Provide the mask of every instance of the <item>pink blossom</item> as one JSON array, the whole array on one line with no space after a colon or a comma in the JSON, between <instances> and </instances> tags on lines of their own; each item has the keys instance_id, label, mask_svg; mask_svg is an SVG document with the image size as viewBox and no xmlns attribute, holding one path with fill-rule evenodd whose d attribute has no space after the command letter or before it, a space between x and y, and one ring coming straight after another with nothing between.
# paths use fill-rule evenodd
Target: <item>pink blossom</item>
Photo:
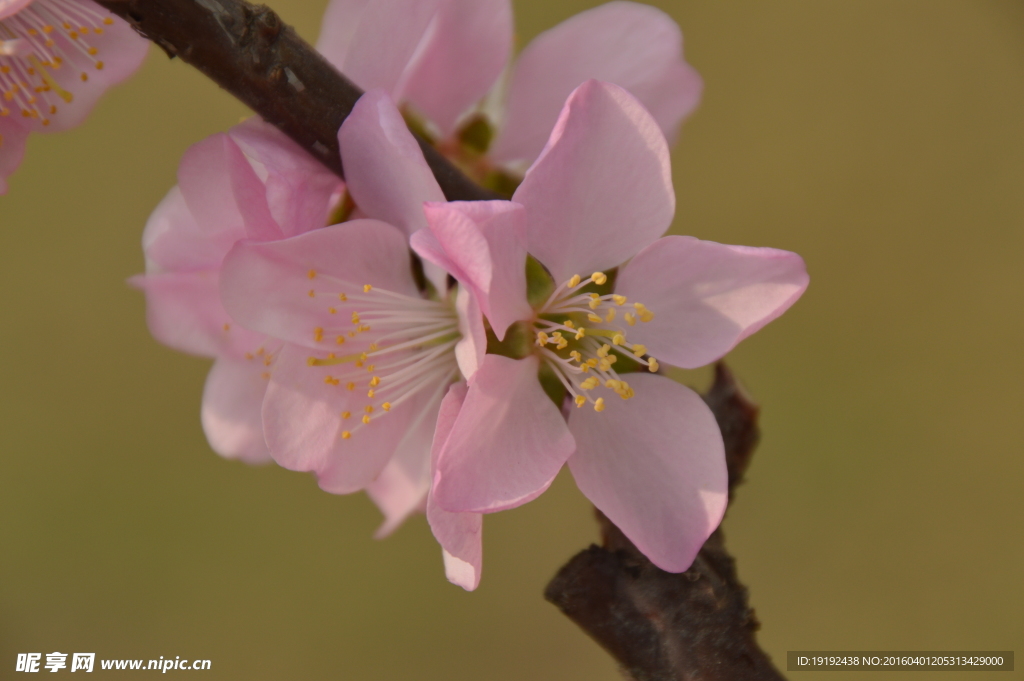
<instances>
[{"instance_id":1,"label":"pink blossom","mask_svg":"<svg viewBox=\"0 0 1024 681\"><path fill-rule=\"evenodd\" d=\"M431 504L464 517L511 508L540 496L566 462L582 492L660 568L676 572L685 570L723 515L728 497L722 437L712 414L695 392L657 373L661 363L692 369L718 359L743 339L780 315L800 297L809 282L803 261L797 254L773 249L724 245L681 236L660 237L669 225L675 209L667 145L658 124L637 99L618 86L589 80L569 96L546 146L510 202L427 204L429 229L414 235L412 245L425 259L463 275L495 329L503 331L512 318L524 322L532 341L501 355L488 353L462 393L451 399L462 404L438 431ZM526 249L549 271L555 287L524 316L525 289L500 282L524 269ZM552 403L537 377L553 375L564 387L564 407ZM479 555L478 537L464 530L463 556ZM472 267L486 253L488 277L478 277ZM494 235L520 235L522 248L513 248Z\"/></svg>"},{"instance_id":2,"label":"pink blossom","mask_svg":"<svg viewBox=\"0 0 1024 681\"><path fill-rule=\"evenodd\" d=\"M148 325L155 338L173 348L193 354L215 358L203 395L202 424L212 448L223 456L255 463L271 460L263 436L260 413L271 367L282 342L237 325L220 303L219 283L224 256L240 239L275 240L324 227L333 198L341 191L341 182L278 130L258 120L249 120L225 134L215 135L188 149L178 170L178 186L172 189L150 217L143 236L147 273L131 280L146 293Z\"/></svg>"},{"instance_id":3,"label":"pink blossom","mask_svg":"<svg viewBox=\"0 0 1024 681\"><path fill-rule=\"evenodd\" d=\"M106 89L124 80L137 69L146 53L149 43L134 32L124 21L88 0L0 0L0 158L0 195L7 191L6 179L18 166L24 151L25 139L30 132L65 130L81 123Z\"/></svg>"},{"instance_id":4,"label":"pink blossom","mask_svg":"<svg viewBox=\"0 0 1024 681\"><path fill-rule=\"evenodd\" d=\"M468 116L494 87L509 60L513 34L511 2L503 0L332 0L324 17L318 48L339 70L364 89L385 89L413 118L422 117L444 151L456 157L471 174L483 175L490 164L465 153L457 139ZM580 13L537 37L521 53L510 73L505 107L491 115L502 128L490 151L491 162L505 166L526 167L541 151L566 97L582 82L591 78L617 83L633 93L649 109L664 133L672 139L681 121L697 106L703 85L698 73L683 60L681 32L675 22L661 11L648 5L617 1Z\"/></svg>"}]
</instances>

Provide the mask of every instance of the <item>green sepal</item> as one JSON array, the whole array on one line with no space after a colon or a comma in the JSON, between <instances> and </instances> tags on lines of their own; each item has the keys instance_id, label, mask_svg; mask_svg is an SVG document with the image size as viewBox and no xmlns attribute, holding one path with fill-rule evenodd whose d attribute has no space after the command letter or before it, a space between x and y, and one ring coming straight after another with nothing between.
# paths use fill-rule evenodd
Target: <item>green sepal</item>
<instances>
[{"instance_id":1,"label":"green sepal","mask_svg":"<svg viewBox=\"0 0 1024 681\"><path fill-rule=\"evenodd\" d=\"M499 355L515 359L522 359L531 354L531 348L534 338L530 323L519 321L512 324L506 332L503 340L499 341L490 325L486 325L486 334L487 342L486 353Z\"/></svg>"},{"instance_id":2,"label":"green sepal","mask_svg":"<svg viewBox=\"0 0 1024 681\"><path fill-rule=\"evenodd\" d=\"M494 128L484 114L478 114L473 116L458 130L457 137L461 145L467 150L480 155L486 154L495 134Z\"/></svg>"},{"instance_id":3,"label":"green sepal","mask_svg":"<svg viewBox=\"0 0 1024 681\"><path fill-rule=\"evenodd\" d=\"M550 273L538 260L531 255L527 254L526 265L527 300L531 307L536 309L547 301L555 288L555 283Z\"/></svg>"}]
</instances>

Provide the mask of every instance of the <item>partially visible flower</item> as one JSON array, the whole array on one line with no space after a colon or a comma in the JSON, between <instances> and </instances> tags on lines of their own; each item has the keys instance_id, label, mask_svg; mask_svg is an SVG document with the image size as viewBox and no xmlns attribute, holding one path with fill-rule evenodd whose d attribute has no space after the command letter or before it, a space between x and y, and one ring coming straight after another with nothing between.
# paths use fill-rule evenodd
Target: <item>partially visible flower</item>
<instances>
[{"instance_id":1,"label":"partially visible flower","mask_svg":"<svg viewBox=\"0 0 1024 681\"><path fill-rule=\"evenodd\" d=\"M0 0L0 194L7 192L6 178L20 163L26 137L31 132L64 130L80 124L105 90L130 76L140 65L148 48L148 42L135 33L127 23L89 0Z\"/></svg>"},{"instance_id":2,"label":"partially visible flower","mask_svg":"<svg viewBox=\"0 0 1024 681\"><path fill-rule=\"evenodd\" d=\"M494 346L469 382L457 414L439 435L431 500L439 509L469 515L513 508L542 494L567 462L582 492L660 568L676 572L685 570L723 515L728 495L722 437L713 415L695 392L658 374L661 363L693 369L713 361L789 308L809 284L804 264L798 255L773 249L723 245L680 236L659 237L671 223L675 206L666 141L654 119L635 98L618 86L588 80L568 98L548 143L510 201L428 204L429 229L412 237L417 253L467 280L496 332L518 319L520 342ZM526 287L495 285L525 268L527 249L550 275L551 288L529 305ZM519 248L497 241L522 234ZM468 556L479 552L478 542L462 547ZM487 262L486 277L477 276L481 259Z\"/></svg>"},{"instance_id":3,"label":"partially visible flower","mask_svg":"<svg viewBox=\"0 0 1024 681\"><path fill-rule=\"evenodd\" d=\"M281 342L237 325L224 309L219 296L220 271L225 254L241 239L274 240L308 232L327 225L332 199L341 192L341 181L275 128L254 118L234 127L228 134L217 134L189 148L178 170L178 185L172 189L150 217L142 237L147 271L131 281L146 293L148 325L154 337L166 345L188 353L215 358L203 395L202 423L211 447L223 456L255 463L271 460L263 436L260 412L269 372Z\"/></svg>"},{"instance_id":4,"label":"partially visible flower","mask_svg":"<svg viewBox=\"0 0 1024 681\"><path fill-rule=\"evenodd\" d=\"M332 0L325 15L317 48L346 76L365 89L383 88L445 153L474 177L506 192L517 180L515 175L533 161L544 145L567 96L583 81L593 78L620 84L641 100L667 136L673 139L681 121L696 107L703 87L698 73L683 60L682 35L675 22L656 7L618 0L579 14L538 36L519 56L508 81L507 106L483 115L470 115L495 86L508 62L512 44L512 11L508 0ZM495 125L501 128L492 144Z\"/></svg>"}]
</instances>

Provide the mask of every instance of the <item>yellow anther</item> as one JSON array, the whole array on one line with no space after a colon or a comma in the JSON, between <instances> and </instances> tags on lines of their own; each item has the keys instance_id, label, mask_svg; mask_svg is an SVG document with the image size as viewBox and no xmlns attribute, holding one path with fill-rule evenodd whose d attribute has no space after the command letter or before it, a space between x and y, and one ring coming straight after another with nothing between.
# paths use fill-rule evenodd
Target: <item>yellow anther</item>
<instances>
[{"instance_id":1,"label":"yellow anther","mask_svg":"<svg viewBox=\"0 0 1024 681\"><path fill-rule=\"evenodd\" d=\"M576 327L571 319L566 319L563 323L564 326L570 329L574 329Z\"/></svg>"},{"instance_id":2,"label":"yellow anther","mask_svg":"<svg viewBox=\"0 0 1024 681\"><path fill-rule=\"evenodd\" d=\"M375 408L371 405L367 405L364 409L367 414L373 413L374 409Z\"/></svg>"},{"instance_id":3,"label":"yellow anther","mask_svg":"<svg viewBox=\"0 0 1024 681\"><path fill-rule=\"evenodd\" d=\"M643 303L637 302L635 304L634 302L634 307L638 312L642 310L646 309L646 307Z\"/></svg>"},{"instance_id":4,"label":"yellow anther","mask_svg":"<svg viewBox=\"0 0 1024 681\"><path fill-rule=\"evenodd\" d=\"M588 305L591 310L596 310L600 306L601 302L600 298L594 294Z\"/></svg>"},{"instance_id":5,"label":"yellow anther","mask_svg":"<svg viewBox=\"0 0 1024 681\"><path fill-rule=\"evenodd\" d=\"M537 345L542 347L547 344L549 339L548 335L544 332L538 332L536 340Z\"/></svg>"},{"instance_id":6,"label":"yellow anther","mask_svg":"<svg viewBox=\"0 0 1024 681\"><path fill-rule=\"evenodd\" d=\"M604 285L607 281L607 275L601 272L594 272L591 276L591 280L598 285Z\"/></svg>"},{"instance_id":7,"label":"yellow anther","mask_svg":"<svg viewBox=\"0 0 1024 681\"><path fill-rule=\"evenodd\" d=\"M371 389L367 392L367 397L372 399L375 395L375 390Z\"/></svg>"},{"instance_id":8,"label":"yellow anther","mask_svg":"<svg viewBox=\"0 0 1024 681\"><path fill-rule=\"evenodd\" d=\"M563 338L559 338L556 347L558 350L562 350L566 348L569 344L567 340Z\"/></svg>"},{"instance_id":9,"label":"yellow anther","mask_svg":"<svg viewBox=\"0 0 1024 681\"><path fill-rule=\"evenodd\" d=\"M627 302L627 297L622 295L616 294L612 294L612 298L615 304L621 306Z\"/></svg>"},{"instance_id":10,"label":"yellow anther","mask_svg":"<svg viewBox=\"0 0 1024 681\"><path fill-rule=\"evenodd\" d=\"M594 323L599 323L603 321L602 317L596 314L592 313L588 313L588 320Z\"/></svg>"},{"instance_id":11,"label":"yellow anther","mask_svg":"<svg viewBox=\"0 0 1024 681\"><path fill-rule=\"evenodd\" d=\"M607 344L603 344L596 352L597 356L602 358L607 357L610 351L611 347Z\"/></svg>"},{"instance_id":12,"label":"yellow anther","mask_svg":"<svg viewBox=\"0 0 1024 681\"><path fill-rule=\"evenodd\" d=\"M250 360L254 359L255 356L251 353L247 351L244 355L245 359Z\"/></svg>"},{"instance_id":13,"label":"yellow anther","mask_svg":"<svg viewBox=\"0 0 1024 681\"><path fill-rule=\"evenodd\" d=\"M324 379L325 384L332 385L339 385L340 381L339 379L333 377L328 375Z\"/></svg>"},{"instance_id":14,"label":"yellow anther","mask_svg":"<svg viewBox=\"0 0 1024 681\"><path fill-rule=\"evenodd\" d=\"M316 327L314 330L314 341L319 342L323 339L323 335L324 331L322 327Z\"/></svg>"},{"instance_id":15,"label":"yellow anther","mask_svg":"<svg viewBox=\"0 0 1024 681\"><path fill-rule=\"evenodd\" d=\"M601 412L605 409L605 405L604 398L598 398L595 402L594 407L595 412Z\"/></svg>"},{"instance_id":16,"label":"yellow anther","mask_svg":"<svg viewBox=\"0 0 1024 681\"><path fill-rule=\"evenodd\" d=\"M331 306L328 310L330 314L336 314L337 312L336 308L332 307Z\"/></svg>"},{"instance_id":17,"label":"yellow anther","mask_svg":"<svg viewBox=\"0 0 1024 681\"><path fill-rule=\"evenodd\" d=\"M328 353L327 359L335 359L336 357L335 353L331 352L332 353Z\"/></svg>"},{"instance_id":18,"label":"yellow anther","mask_svg":"<svg viewBox=\"0 0 1024 681\"><path fill-rule=\"evenodd\" d=\"M354 338L357 334L357 332L355 331L352 331L348 332L348 337L350 338Z\"/></svg>"},{"instance_id":19,"label":"yellow anther","mask_svg":"<svg viewBox=\"0 0 1024 681\"><path fill-rule=\"evenodd\" d=\"M598 364L598 360L594 358L589 358L585 363L587 367L593 368L597 366Z\"/></svg>"},{"instance_id":20,"label":"yellow anther","mask_svg":"<svg viewBox=\"0 0 1024 681\"><path fill-rule=\"evenodd\" d=\"M354 362L354 366L357 368L362 368L364 365L363 359L362 361L361 359Z\"/></svg>"},{"instance_id":21,"label":"yellow anther","mask_svg":"<svg viewBox=\"0 0 1024 681\"><path fill-rule=\"evenodd\" d=\"M639 312L640 320L645 323L652 321L656 315L652 311L645 309Z\"/></svg>"},{"instance_id":22,"label":"yellow anther","mask_svg":"<svg viewBox=\"0 0 1024 681\"><path fill-rule=\"evenodd\" d=\"M372 373L375 369L376 368L374 364L371 364L366 366L366 370L370 373Z\"/></svg>"},{"instance_id":23,"label":"yellow anther","mask_svg":"<svg viewBox=\"0 0 1024 681\"><path fill-rule=\"evenodd\" d=\"M315 270L314 269L310 269L307 274L309 280L314 280L317 274Z\"/></svg>"},{"instance_id":24,"label":"yellow anther","mask_svg":"<svg viewBox=\"0 0 1024 681\"><path fill-rule=\"evenodd\" d=\"M269 367L272 363L272 356L268 354L265 358L264 361L264 365Z\"/></svg>"},{"instance_id":25,"label":"yellow anther","mask_svg":"<svg viewBox=\"0 0 1024 681\"><path fill-rule=\"evenodd\" d=\"M636 323L636 317L633 313L628 312L623 315L625 320L629 326L634 326Z\"/></svg>"},{"instance_id":26,"label":"yellow anther","mask_svg":"<svg viewBox=\"0 0 1024 681\"><path fill-rule=\"evenodd\" d=\"M336 337L336 343L337 345L341 345L345 343L345 337L344 335L340 335Z\"/></svg>"},{"instance_id":27,"label":"yellow anther","mask_svg":"<svg viewBox=\"0 0 1024 681\"><path fill-rule=\"evenodd\" d=\"M575 335L575 340L579 340L583 338L585 335L585 328L580 326Z\"/></svg>"},{"instance_id":28,"label":"yellow anther","mask_svg":"<svg viewBox=\"0 0 1024 681\"><path fill-rule=\"evenodd\" d=\"M344 293L340 293L339 296L339 300L343 302L346 301L347 301L347 295Z\"/></svg>"},{"instance_id":29,"label":"yellow anther","mask_svg":"<svg viewBox=\"0 0 1024 681\"><path fill-rule=\"evenodd\" d=\"M375 376L370 380L369 384L372 388L380 384L380 378L376 376Z\"/></svg>"},{"instance_id":30,"label":"yellow anther","mask_svg":"<svg viewBox=\"0 0 1024 681\"><path fill-rule=\"evenodd\" d=\"M371 327L366 324L362 324L358 327L357 331L362 332L371 331Z\"/></svg>"},{"instance_id":31,"label":"yellow anther","mask_svg":"<svg viewBox=\"0 0 1024 681\"><path fill-rule=\"evenodd\" d=\"M568 283L568 288L573 288L579 285L581 281L580 275L576 274L571 277Z\"/></svg>"},{"instance_id":32,"label":"yellow anther","mask_svg":"<svg viewBox=\"0 0 1024 681\"><path fill-rule=\"evenodd\" d=\"M616 312L614 308L610 308L605 318L606 323L607 322L611 322L615 319L616 315Z\"/></svg>"},{"instance_id":33,"label":"yellow anther","mask_svg":"<svg viewBox=\"0 0 1024 681\"><path fill-rule=\"evenodd\" d=\"M230 330L230 324L228 323L224 323L222 329L226 332Z\"/></svg>"},{"instance_id":34,"label":"yellow anther","mask_svg":"<svg viewBox=\"0 0 1024 681\"><path fill-rule=\"evenodd\" d=\"M351 432L349 431L343 431L341 435L342 439L346 439L346 440L351 438Z\"/></svg>"},{"instance_id":35,"label":"yellow anther","mask_svg":"<svg viewBox=\"0 0 1024 681\"><path fill-rule=\"evenodd\" d=\"M617 333L613 336L612 343L616 345L621 345L625 343L625 337L622 333Z\"/></svg>"},{"instance_id":36,"label":"yellow anther","mask_svg":"<svg viewBox=\"0 0 1024 681\"><path fill-rule=\"evenodd\" d=\"M600 361L598 367L600 371L606 372L611 369L612 361L609 361L616 358L612 357L610 358L605 358Z\"/></svg>"},{"instance_id":37,"label":"yellow anther","mask_svg":"<svg viewBox=\"0 0 1024 681\"><path fill-rule=\"evenodd\" d=\"M351 316L351 322L354 324L358 325L360 322L360 317L358 313L359 312L353 312Z\"/></svg>"},{"instance_id":38,"label":"yellow anther","mask_svg":"<svg viewBox=\"0 0 1024 681\"><path fill-rule=\"evenodd\" d=\"M363 292L366 293L370 292L373 286L369 284L365 284L363 287Z\"/></svg>"},{"instance_id":39,"label":"yellow anther","mask_svg":"<svg viewBox=\"0 0 1024 681\"><path fill-rule=\"evenodd\" d=\"M562 338L562 334L560 331L556 331L551 334L551 338L555 341L556 341Z\"/></svg>"},{"instance_id":40,"label":"yellow anther","mask_svg":"<svg viewBox=\"0 0 1024 681\"><path fill-rule=\"evenodd\" d=\"M638 357L642 357L646 353L647 349L645 345L639 344L634 344L632 348L633 354Z\"/></svg>"},{"instance_id":41,"label":"yellow anther","mask_svg":"<svg viewBox=\"0 0 1024 681\"><path fill-rule=\"evenodd\" d=\"M578 351L574 350L570 352L570 359L579 362L581 361L581 355Z\"/></svg>"},{"instance_id":42,"label":"yellow anther","mask_svg":"<svg viewBox=\"0 0 1024 681\"><path fill-rule=\"evenodd\" d=\"M315 290L311 289L308 292L308 297L313 298L315 297Z\"/></svg>"},{"instance_id":43,"label":"yellow anther","mask_svg":"<svg viewBox=\"0 0 1024 681\"><path fill-rule=\"evenodd\" d=\"M369 424L372 418L368 415L363 415L362 420L363 424Z\"/></svg>"},{"instance_id":44,"label":"yellow anther","mask_svg":"<svg viewBox=\"0 0 1024 681\"><path fill-rule=\"evenodd\" d=\"M377 343L371 343L369 347L370 352L375 351L380 348L379 347Z\"/></svg>"},{"instance_id":45,"label":"yellow anther","mask_svg":"<svg viewBox=\"0 0 1024 681\"><path fill-rule=\"evenodd\" d=\"M575 397L574 401L576 405L578 408L583 406L586 402L586 398L581 395L579 395Z\"/></svg>"},{"instance_id":46,"label":"yellow anther","mask_svg":"<svg viewBox=\"0 0 1024 681\"><path fill-rule=\"evenodd\" d=\"M591 376L580 384L581 388L587 390L591 390L599 385L600 381L597 377Z\"/></svg>"},{"instance_id":47,"label":"yellow anther","mask_svg":"<svg viewBox=\"0 0 1024 681\"><path fill-rule=\"evenodd\" d=\"M354 382L350 382L346 384L346 389L350 391L353 391L356 387Z\"/></svg>"},{"instance_id":48,"label":"yellow anther","mask_svg":"<svg viewBox=\"0 0 1024 681\"><path fill-rule=\"evenodd\" d=\"M343 419L347 419L351 417L351 412L349 411L345 411L341 412L341 418Z\"/></svg>"},{"instance_id":49,"label":"yellow anther","mask_svg":"<svg viewBox=\"0 0 1024 681\"><path fill-rule=\"evenodd\" d=\"M389 402L384 402L381 406L384 411L390 411L391 407L391 403Z\"/></svg>"},{"instance_id":50,"label":"yellow anther","mask_svg":"<svg viewBox=\"0 0 1024 681\"><path fill-rule=\"evenodd\" d=\"M591 368L591 366L585 363L581 364L580 368L583 373L588 373Z\"/></svg>"},{"instance_id":51,"label":"yellow anther","mask_svg":"<svg viewBox=\"0 0 1024 681\"><path fill-rule=\"evenodd\" d=\"M658 361L654 358L650 357L648 361L648 365L649 371L653 373L659 371L659 365Z\"/></svg>"},{"instance_id":52,"label":"yellow anther","mask_svg":"<svg viewBox=\"0 0 1024 681\"><path fill-rule=\"evenodd\" d=\"M313 357L308 357L307 360L307 365L310 366L315 366L317 363L317 358Z\"/></svg>"}]
</instances>

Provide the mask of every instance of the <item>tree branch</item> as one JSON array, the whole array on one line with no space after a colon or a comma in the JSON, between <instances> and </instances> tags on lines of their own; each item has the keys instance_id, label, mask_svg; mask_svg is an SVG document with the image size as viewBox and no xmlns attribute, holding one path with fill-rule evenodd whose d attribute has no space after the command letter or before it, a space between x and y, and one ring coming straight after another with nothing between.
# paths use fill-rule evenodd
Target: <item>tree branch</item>
<instances>
[{"instance_id":1,"label":"tree branch","mask_svg":"<svg viewBox=\"0 0 1024 681\"><path fill-rule=\"evenodd\" d=\"M339 72L267 7L253 5L242 0L96 0L99 4L128 21L140 34L156 43L172 58L177 57L197 68L248 106L265 120L279 128L335 173L344 178L336 133L363 92ZM417 137L426 159L448 200L487 200L501 197L473 183L427 142Z\"/></svg>"},{"instance_id":2,"label":"tree branch","mask_svg":"<svg viewBox=\"0 0 1024 681\"><path fill-rule=\"evenodd\" d=\"M783 678L753 638L759 624L747 602L747 590L737 579L734 559L727 553L721 528L711 535L688 571L680 574L667 573L654 566L604 515L597 511L604 546L593 546L572 558L549 583L544 596L615 657L627 675L636 681L779 681ZM725 441L730 497L735 486L741 482L758 439L757 406L745 396L730 371L721 363L717 364L715 382L704 398L716 416Z\"/></svg>"}]
</instances>

